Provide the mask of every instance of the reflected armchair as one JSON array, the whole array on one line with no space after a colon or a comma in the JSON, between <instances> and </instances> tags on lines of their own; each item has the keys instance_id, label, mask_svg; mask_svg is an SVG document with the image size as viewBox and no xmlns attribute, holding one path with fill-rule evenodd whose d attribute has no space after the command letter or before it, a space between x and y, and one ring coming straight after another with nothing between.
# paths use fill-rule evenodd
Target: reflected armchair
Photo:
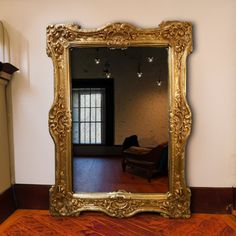
<instances>
[{"instance_id":1,"label":"reflected armchair","mask_svg":"<svg viewBox=\"0 0 236 236\"><path fill-rule=\"evenodd\" d=\"M149 182L150 182L152 177L153 177L154 173L158 173L164 175L166 175L168 171L168 143L163 143L152 149L136 146L132 146L123 149L123 153L122 168L125 173L126 169L126 166L134 167L138 167L143 169L146 170L148 181Z\"/></svg>"}]
</instances>

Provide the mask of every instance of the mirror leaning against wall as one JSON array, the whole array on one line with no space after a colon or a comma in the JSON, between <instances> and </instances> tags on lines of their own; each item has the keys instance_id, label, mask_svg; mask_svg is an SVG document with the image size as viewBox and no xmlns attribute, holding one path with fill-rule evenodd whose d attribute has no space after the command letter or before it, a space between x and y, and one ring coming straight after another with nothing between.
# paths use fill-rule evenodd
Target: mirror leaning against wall
<instances>
[{"instance_id":1,"label":"mirror leaning against wall","mask_svg":"<svg viewBox=\"0 0 236 236\"><path fill-rule=\"evenodd\" d=\"M50 212L54 215L79 215L81 211L101 211L116 217L126 217L131 216L139 212L148 211L158 212L164 216L177 218L190 216L190 191L185 182L185 145L191 129L191 113L186 100L186 58L192 50L192 25L187 22L171 21L160 24L158 28L150 29L142 29L126 23L118 23L110 24L99 29L87 30L82 29L76 24L68 25L60 24L47 26L47 54L52 58L54 67L54 102L49 113L49 131L55 143L56 169L56 177L55 184L50 190Z\"/></svg>"}]
</instances>

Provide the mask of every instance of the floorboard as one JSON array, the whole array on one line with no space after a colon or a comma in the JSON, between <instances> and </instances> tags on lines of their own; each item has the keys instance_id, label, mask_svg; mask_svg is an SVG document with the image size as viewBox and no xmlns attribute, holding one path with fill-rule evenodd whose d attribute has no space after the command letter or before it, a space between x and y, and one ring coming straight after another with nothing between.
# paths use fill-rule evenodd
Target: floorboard
<instances>
[{"instance_id":1,"label":"floorboard","mask_svg":"<svg viewBox=\"0 0 236 236\"><path fill-rule=\"evenodd\" d=\"M0 225L0 236L45 236L49 235L64 236L62 235L71 236L78 235L95 236L156 236L158 235L163 236L167 235L174 236L187 236L191 235L206 236L227 236L236 235L236 217L232 215L217 214L193 214L190 219L169 219L162 217L157 214L145 213L136 215L130 218L121 219L109 217L101 213L87 212L82 213L79 217L54 217L50 216L49 212L45 210L17 210L13 215L8 218L5 222Z\"/></svg>"},{"instance_id":2,"label":"floorboard","mask_svg":"<svg viewBox=\"0 0 236 236\"><path fill-rule=\"evenodd\" d=\"M150 183L147 181L146 171L137 168L133 169L127 168L126 172L123 172L121 166L121 157L73 157L73 192L109 192L119 190L125 190L129 192L138 193L164 193L168 191L168 176L162 176L154 175Z\"/></svg>"}]
</instances>

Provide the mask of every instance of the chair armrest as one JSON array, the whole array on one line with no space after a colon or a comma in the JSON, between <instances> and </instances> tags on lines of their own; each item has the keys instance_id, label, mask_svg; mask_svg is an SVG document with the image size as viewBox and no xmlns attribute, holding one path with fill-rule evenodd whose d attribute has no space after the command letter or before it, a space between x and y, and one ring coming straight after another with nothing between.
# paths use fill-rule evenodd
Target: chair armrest
<instances>
[{"instance_id":1,"label":"chair armrest","mask_svg":"<svg viewBox=\"0 0 236 236\"><path fill-rule=\"evenodd\" d=\"M149 148L141 147L131 146L131 147L124 150L123 152L127 154L140 155L145 155L151 152L153 150Z\"/></svg>"}]
</instances>

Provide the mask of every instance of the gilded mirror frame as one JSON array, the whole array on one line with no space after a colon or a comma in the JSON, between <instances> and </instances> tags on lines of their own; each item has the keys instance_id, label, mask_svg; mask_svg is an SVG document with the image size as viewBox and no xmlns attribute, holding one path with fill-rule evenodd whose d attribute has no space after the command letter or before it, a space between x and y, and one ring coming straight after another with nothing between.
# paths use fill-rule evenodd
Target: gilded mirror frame
<instances>
[{"instance_id":1,"label":"gilded mirror frame","mask_svg":"<svg viewBox=\"0 0 236 236\"><path fill-rule=\"evenodd\" d=\"M170 21L160 23L158 28L145 29L139 28L127 23L116 23L110 24L98 29L90 30L81 29L77 24L61 24L49 25L47 28L47 55L52 58L54 69L54 101L51 109L49 113L49 130L55 144L55 183L50 190L50 211L52 215L59 216L77 216L83 211L101 211L111 216L118 217L128 217L140 212L158 212L164 216L174 218L185 218L190 217L190 189L186 186L185 177L185 147L191 128L191 112L186 99L186 62L187 56L192 52L192 26L190 22ZM118 48L125 48L131 46L146 46L144 45L168 47L169 93L169 189L168 193L132 193L121 190L115 192L103 193L73 193L72 188L71 151L71 130L72 126L71 109L71 93L69 61L69 49L72 47L104 46Z\"/></svg>"}]
</instances>

